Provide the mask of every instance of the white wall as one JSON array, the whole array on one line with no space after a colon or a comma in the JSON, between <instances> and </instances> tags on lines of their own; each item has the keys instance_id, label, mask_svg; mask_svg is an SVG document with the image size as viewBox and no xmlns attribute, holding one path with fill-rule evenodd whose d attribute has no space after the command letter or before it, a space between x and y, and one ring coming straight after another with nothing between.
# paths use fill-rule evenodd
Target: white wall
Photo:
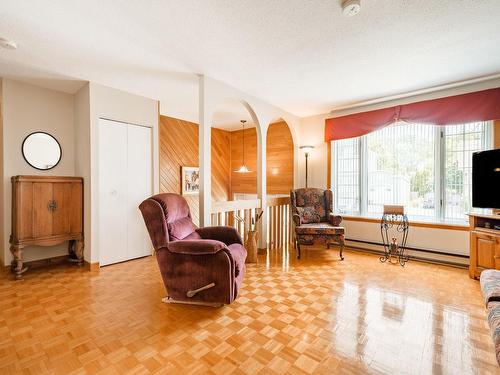
<instances>
[{"instance_id":1,"label":"white wall","mask_svg":"<svg viewBox=\"0 0 500 375\"><path fill-rule=\"evenodd\" d=\"M159 191L159 154L158 121L158 101L100 85L91 82L89 86L90 102L90 134L81 134L85 136L90 136L90 150L82 150L82 156L77 156L83 160L77 162L82 165L78 168L83 168L81 172L90 171L89 181L90 187L90 205L85 205L84 212L86 216L85 247L84 255L86 260L93 263L99 262L99 250L98 245L99 225L98 178L99 174L98 135L99 118L104 118L134 124L151 127L153 134L153 185L155 194ZM90 163L90 169L86 169Z\"/></svg>"},{"instance_id":2,"label":"white wall","mask_svg":"<svg viewBox=\"0 0 500 375\"><path fill-rule=\"evenodd\" d=\"M3 78L2 92L3 116L3 182L3 235L2 250L4 265L10 264L12 257L10 251L9 238L11 231L11 177L17 175L49 175L74 176L75 169L74 158L73 105L73 95L55 91ZM53 169L46 171L41 171L33 168L24 160L21 150L22 142L27 135L35 131L44 131L54 136L60 143L62 150L62 157L60 163ZM67 254L67 246L63 244L55 247L28 247L24 250L23 257L27 261Z\"/></svg>"},{"instance_id":3,"label":"white wall","mask_svg":"<svg viewBox=\"0 0 500 375\"><path fill-rule=\"evenodd\" d=\"M441 229L422 227L416 227L410 225L407 246L425 250L430 250L462 255L469 255L469 232L462 230ZM346 238L379 243L382 242L379 223L352 221L345 220L341 223L346 229ZM416 251L409 251L409 254L429 259L440 260L457 263L468 264L468 260L460 257L443 256ZM382 246L376 246L355 242L348 242L348 245L356 247L378 250L382 250Z\"/></svg>"},{"instance_id":4,"label":"white wall","mask_svg":"<svg viewBox=\"0 0 500 375\"><path fill-rule=\"evenodd\" d=\"M90 85L88 83L76 93L74 99L74 139L75 161L75 176L83 177L84 185L84 223L84 237L85 241L84 254L84 259L88 261L90 259L91 219L91 203L90 194L91 186L90 152L91 148L90 141Z\"/></svg>"},{"instance_id":5,"label":"white wall","mask_svg":"<svg viewBox=\"0 0 500 375\"><path fill-rule=\"evenodd\" d=\"M0 178L2 179L0 183L0 265L4 265L4 256L5 258L4 249L4 215L4 200L3 163L3 111L4 113L3 104L3 91L2 89L4 80L0 79Z\"/></svg>"},{"instance_id":6,"label":"white wall","mask_svg":"<svg viewBox=\"0 0 500 375\"><path fill-rule=\"evenodd\" d=\"M0 222L2 247L0 257L5 265L10 264L11 258L9 242L11 227L11 176L22 174L27 175L46 175L79 176L84 177L84 232L85 240L84 259L89 262L99 262L99 256L97 244L98 224L98 189L98 121L100 117L146 126L153 128L153 179L154 193L159 191L158 109L157 101L106 87L93 83L86 84L74 95L51 90L3 78L1 88L1 103L3 126L0 135L2 150L0 157L3 161L0 167L4 170L1 191L2 216ZM33 168L24 161L21 151L22 142L26 135L39 129L53 135L62 146L62 159L54 169L47 171L40 171ZM25 261L47 258L67 254L67 244L53 247L27 247L23 254Z\"/></svg>"},{"instance_id":7,"label":"white wall","mask_svg":"<svg viewBox=\"0 0 500 375\"><path fill-rule=\"evenodd\" d=\"M324 140L324 128L326 115L320 115L301 119L299 131L299 138L300 142L299 146L309 145L314 147L313 151L309 154L308 161L308 187L314 187L327 188L327 144ZM300 188L305 186L305 157L303 153L299 151L298 155L299 159L299 168L298 179Z\"/></svg>"}]
</instances>

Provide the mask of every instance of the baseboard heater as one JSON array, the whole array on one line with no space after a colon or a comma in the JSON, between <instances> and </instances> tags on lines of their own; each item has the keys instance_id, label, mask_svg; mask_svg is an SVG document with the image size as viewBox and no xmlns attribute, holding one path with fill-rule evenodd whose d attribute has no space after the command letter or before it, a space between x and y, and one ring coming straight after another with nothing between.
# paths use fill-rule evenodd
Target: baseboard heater
<instances>
[{"instance_id":1,"label":"baseboard heater","mask_svg":"<svg viewBox=\"0 0 500 375\"><path fill-rule=\"evenodd\" d=\"M462 268L468 268L469 255L457 254L434 250L418 248L409 246L405 249L414 252L418 252L426 254L434 254L442 256L446 256L459 258L467 260L467 264L444 260L420 256L416 256L411 254L407 254L410 259L427 262L452 266ZM381 242L361 240L350 238L345 238L346 242L356 243L369 245L383 247L384 246ZM377 254L382 254L385 252L382 250L370 249L365 247L348 245L348 247L363 251L372 253Z\"/></svg>"}]
</instances>

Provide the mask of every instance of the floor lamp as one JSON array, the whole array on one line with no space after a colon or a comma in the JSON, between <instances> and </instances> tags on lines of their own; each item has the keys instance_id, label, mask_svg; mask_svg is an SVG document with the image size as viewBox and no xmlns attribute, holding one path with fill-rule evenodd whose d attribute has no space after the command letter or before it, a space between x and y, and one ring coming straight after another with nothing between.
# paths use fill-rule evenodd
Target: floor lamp
<instances>
[{"instance_id":1,"label":"floor lamp","mask_svg":"<svg viewBox=\"0 0 500 375\"><path fill-rule=\"evenodd\" d=\"M314 146L301 146L300 149L304 152L305 156L305 186L307 189L308 185L308 160L309 154L314 148Z\"/></svg>"}]
</instances>

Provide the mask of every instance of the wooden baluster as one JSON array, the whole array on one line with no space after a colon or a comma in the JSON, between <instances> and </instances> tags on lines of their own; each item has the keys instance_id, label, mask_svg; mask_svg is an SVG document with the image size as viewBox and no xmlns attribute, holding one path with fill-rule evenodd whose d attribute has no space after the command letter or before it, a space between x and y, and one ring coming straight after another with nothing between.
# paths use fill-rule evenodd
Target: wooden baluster
<instances>
[{"instance_id":1,"label":"wooden baluster","mask_svg":"<svg viewBox=\"0 0 500 375\"><path fill-rule=\"evenodd\" d=\"M252 213L252 209L248 209L246 213L247 233L251 230L251 223Z\"/></svg>"},{"instance_id":2,"label":"wooden baluster","mask_svg":"<svg viewBox=\"0 0 500 375\"><path fill-rule=\"evenodd\" d=\"M274 237L275 242L275 246L274 246L276 249L279 248L279 211L278 206L275 205L274 208L274 213L275 231Z\"/></svg>"},{"instance_id":3,"label":"wooden baluster","mask_svg":"<svg viewBox=\"0 0 500 375\"><path fill-rule=\"evenodd\" d=\"M243 226L243 233L244 243L246 242L247 236L248 227L247 216L247 212L246 208L243 212L242 218L244 219Z\"/></svg>"},{"instance_id":4,"label":"wooden baluster","mask_svg":"<svg viewBox=\"0 0 500 375\"><path fill-rule=\"evenodd\" d=\"M281 230L281 244L282 248L285 244L286 234L286 227L285 223L286 219L285 212L285 206L283 205L280 206L281 214L281 218L280 225L282 229Z\"/></svg>"},{"instance_id":5,"label":"wooden baluster","mask_svg":"<svg viewBox=\"0 0 500 375\"><path fill-rule=\"evenodd\" d=\"M276 243L276 247L279 248L281 247L281 230L283 229L281 225L281 208L280 206L276 206L276 219L277 223L276 228L276 236L277 234Z\"/></svg>"},{"instance_id":6,"label":"wooden baluster","mask_svg":"<svg viewBox=\"0 0 500 375\"><path fill-rule=\"evenodd\" d=\"M268 238L267 236L268 242L268 246L270 250L272 247L272 207L270 206L267 207L268 211Z\"/></svg>"},{"instance_id":7,"label":"wooden baluster","mask_svg":"<svg viewBox=\"0 0 500 375\"><path fill-rule=\"evenodd\" d=\"M276 244L278 229L278 225L277 219L278 215L276 215L276 206L273 206L273 249L276 249L277 243Z\"/></svg>"},{"instance_id":8,"label":"wooden baluster","mask_svg":"<svg viewBox=\"0 0 500 375\"><path fill-rule=\"evenodd\" d=\"M283 224L285 227L285 240L284 238L285 244L285 249L288 249L288 243L289 245L288 238L288 206L286 203L283 207L285 217L283 219Z\"/></svg>"},{"instance_id":9,"label":"wooden baluster","mask_svg":"<svg viewBox=\"0 0 500 375\"><path fill-rule=\"evenodd\" d=\"M276 243L276 248L280 247L279 246L279 206L275 206L275 218L276 226L275 224L276 230L276 235L275 233Z\"/></svg>"},{"instance_id":10,"label":"wooden baluster","mask_svg":"<svg viewBox=\"0 0 500 375\"><path fill-rule=\"evenodd\" d=\"M240 220L238 226L238 230L239 232L241 237L244 238L244 231L243 224ZM243 214L242 216L242 210L238 210L238 217L242 218Z\"/></svg>"},{"instance_id":11,"label":"wooden baluster","mask_svg":"<svg viewBox=\"0 0 500 375\"><path fill-rule=\"evenodd\" d=\"M266 247L269 247L270 241L270 218L270 207L266 207L267 213L266 218L267 222L266 229L267 231L266 236L267 240Z\"/></svg>"},{"instance_id":12,"label":"wooden baluster","mask_svg":"<svg viewBox=\"0 0 500 375\"><path fill-rule=\"evenodd\" d=\"M275 231L276 229L275 238L276 248L279 248L279 206L275 206Z\"/></svg>"},{"instance_id":13,"label":"wooden baluster","mask_svg":"<svg viewBox=\"0 0 500 375\"><path fill-rule=\"evenodd\" d=\"M270 206L269 209L270 213L269 211L270 230L269 240L270 242L270 247L271 249L274 248L274 240L273 236L274 232L274 227L273 206Z\"/></svg>"},{"instance_id":14,"label":"wooden baluster","mask_svg":"<svg viewBox=\"0 0 500 375\"><path fill-rule=\"evenodd\" d=\"M286 206L287 210L287 215L286 219L287 227L287 236L286 238L287 242L287 246L288 248L291 242L291 234L292 236L291 227L291 212L290 205L288 205Z\"/></svg>"},{"instance_id":15,"label":"wooden baluster","mask_svg":"<svg viewBox=\"0 0 500 375\"><path fill-rule=\"evenodd\" d=\"M286 234L287 236L286 229L286 205L282 205L281 207L282 211L282 224L281 224L283 229L282 232L282 246L285 246L286 242Z\"/></svg>"}]
</instances>

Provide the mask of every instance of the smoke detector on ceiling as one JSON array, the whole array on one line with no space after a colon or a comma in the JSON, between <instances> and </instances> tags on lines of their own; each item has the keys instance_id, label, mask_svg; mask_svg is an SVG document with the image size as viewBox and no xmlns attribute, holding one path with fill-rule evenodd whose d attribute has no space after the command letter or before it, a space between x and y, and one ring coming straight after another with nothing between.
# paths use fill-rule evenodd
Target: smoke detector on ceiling
<instances>
[{"instance_id":1,"label":"smoke detector on ceiling","mask_svg":"<svg viewBox=\"0 0 500 375\"><path fill-rule=\"evenodd\" d=\"M351 17L359 13L361 9L361 0L345 0L342 4L342 11L344 15L344 16Z\"/></svg>"},{"instance_id":2,"label":"smoke detector on ceiling","mask_svg":"<svg viewBox=\"0 0 500 375\"><path fill-rule=\"evenodd\" d=\"M4 48L5 49L14 50L18 48L18 46L16 42L9 40L8 40L4 38L0 38L0 47Z\"/></svg>"}]
</instances>

